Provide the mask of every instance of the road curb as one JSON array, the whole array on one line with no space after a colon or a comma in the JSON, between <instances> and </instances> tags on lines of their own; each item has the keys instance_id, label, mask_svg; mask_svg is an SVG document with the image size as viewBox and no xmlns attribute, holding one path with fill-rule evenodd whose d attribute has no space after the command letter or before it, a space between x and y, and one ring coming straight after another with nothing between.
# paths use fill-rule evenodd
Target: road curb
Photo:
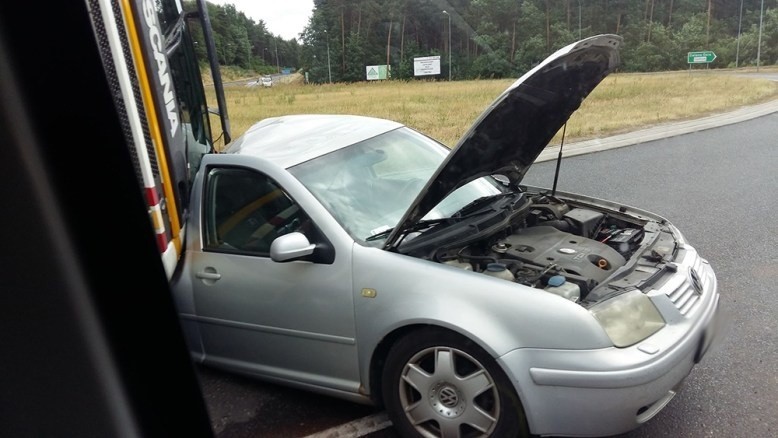
<instances>
[{"instance_id":1,"label":"road curb","mask_svg":"<svg viewBox=\"0 0 778 438\"><path fill-rule=\"evenodd\" d=\"M363 437L371 433L390 427L392 424L385 412L376 414L361 418L323 431L308 435L303 438L331 438L354 437Z\"/></svg>"},{"instance_id":2,"label":"road curb","mask_svg":"<svg viewBox=\"0 0 778 438\"><path fill-rule=\"evenodd\" d=\"M608 150L681 135L736 123L748 120L778 112L778 99L764 103L741 108L726 113L714 115L693 120L667 123L636 131L600 139L595 139L566 144L563 148L563 157L568 157ZM534 162L550 161L558 158L560 146L546 147Z\"/></svg>"}]
</instances>

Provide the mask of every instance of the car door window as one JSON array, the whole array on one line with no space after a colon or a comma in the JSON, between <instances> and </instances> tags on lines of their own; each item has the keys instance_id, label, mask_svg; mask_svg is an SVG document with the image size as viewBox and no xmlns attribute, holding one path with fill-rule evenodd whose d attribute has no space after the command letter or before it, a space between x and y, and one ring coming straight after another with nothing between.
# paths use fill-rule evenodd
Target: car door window
<instances>
[{"instance_id":1,"label":"car door window","mask_svg":"<svg viewBox=\"0 0 778 438\"><path fill-rule=\"evenodd\" d=\"M205 212L205 250L240 252L267 256L272 242L275 238L293 231L300 231L312 238L309 231L310 220L297 203L274 181L265 175L252 170L241 168L214 168L209 170L207 178Z\"/></svg>"}]
</instances>

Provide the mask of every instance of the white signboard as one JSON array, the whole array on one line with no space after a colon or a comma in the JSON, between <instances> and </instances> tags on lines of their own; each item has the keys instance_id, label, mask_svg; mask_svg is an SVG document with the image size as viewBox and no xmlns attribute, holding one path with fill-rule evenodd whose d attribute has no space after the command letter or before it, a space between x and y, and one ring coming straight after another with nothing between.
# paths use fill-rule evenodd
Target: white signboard
<instances>
[{"instance_id":1,"label":"white signboard","mask_svg":"<svg viewBox=\"0 0 778 438\"><path fill-rule=\"evenodd\" d=\"M434 75L438 75L441 73L440 62L440 56L429 56L427 57L422 57L414 58L414 76Z\"/></svg>"}]
</instances>

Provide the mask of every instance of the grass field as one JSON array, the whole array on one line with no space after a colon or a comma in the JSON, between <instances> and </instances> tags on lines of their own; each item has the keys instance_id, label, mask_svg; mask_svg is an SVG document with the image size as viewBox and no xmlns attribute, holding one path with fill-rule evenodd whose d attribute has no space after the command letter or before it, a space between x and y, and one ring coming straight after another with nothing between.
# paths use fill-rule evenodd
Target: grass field
<instances>
[{"instance_id":1,"label":"grass field","mask_svg":"<svg viewBox=\"0 0 778 438\"><path fill-rule=\"evenodd\" d=\"M256 122L264 118L288 114L358 114L392 119L418 129L452 148L486 107L515 80L442 81L381 81L345 84L306 85L299 80L276 83L272 88L246 87L241 83L227 84L225 91L233 138L237 137ZM747 78L727 72L696 71L653 74L612 74L603 81L584 102L568 123L566 142L610 135L666 122L694 118L778 98L778 83L764 79ZM217 118L213 117L213 127L217 137L221 129ZM217 102L210 88L209 102ZM560 132L551 144L558 144Z\"/></svg>"}]
</instances>

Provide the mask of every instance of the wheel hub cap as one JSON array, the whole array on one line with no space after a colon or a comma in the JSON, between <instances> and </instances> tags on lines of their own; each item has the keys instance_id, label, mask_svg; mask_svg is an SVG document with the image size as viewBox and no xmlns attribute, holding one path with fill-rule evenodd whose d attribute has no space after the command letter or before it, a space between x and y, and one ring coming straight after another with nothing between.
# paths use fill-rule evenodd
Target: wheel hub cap
<instances>
[{"instance_id":1,"label":"wheel hub cap","mask_svg":"<svg viewBox=\"0 0 778 438\"><path fill-rule=\"evenodd\" d=\"M462 414L466 408L466 404L456 387L445 382L440 382L432 387L429 392L429 401L434 410L441 415L447 418L453 418Z\"/></svg>"}]
</instances>

